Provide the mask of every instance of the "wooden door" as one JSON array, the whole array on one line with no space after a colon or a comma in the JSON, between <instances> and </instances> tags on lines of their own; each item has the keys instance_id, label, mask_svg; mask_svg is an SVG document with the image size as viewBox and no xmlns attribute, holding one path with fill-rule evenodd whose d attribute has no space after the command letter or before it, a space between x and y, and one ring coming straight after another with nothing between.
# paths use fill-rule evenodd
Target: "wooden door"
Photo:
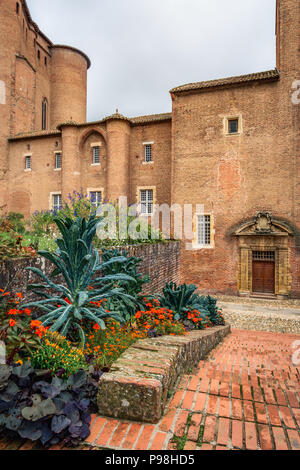
<instances>
[{"instance_id":1,"label":"wooden door","mask_svg":"<svg viewBox=\"0 0 300 470\"><path fill-rule=\"evenodd\" d=\"M253 286L253 293L275 293L275 265L274 261L262 260L253 260L253 268L252 272Z\"/></svg>"}]
</instances>

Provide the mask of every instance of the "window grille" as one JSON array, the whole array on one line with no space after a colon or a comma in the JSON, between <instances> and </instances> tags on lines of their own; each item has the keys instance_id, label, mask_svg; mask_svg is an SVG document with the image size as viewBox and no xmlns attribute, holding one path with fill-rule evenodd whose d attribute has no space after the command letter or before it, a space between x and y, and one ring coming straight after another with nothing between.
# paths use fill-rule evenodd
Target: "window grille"
<instances>
[{"instance_id":1,"label":"window grille","mask_svg":"<svg viewBox=\"0 0 300 470\"><path fill-rule=\"evenodd\" d=\"M97 208L101 204L102 200L102 192L98 191L92 191L94 192L90 192L90 200L93 206Z\"/></svg>"},{"instance_id":2,"label":"window grille","mask_svg":"<svg viewBox=\"0 0 300 470\"><path fill-rule=\"evenodd\" d=\"M152 146L148 144L146 145L145 146L145 162L147 162L147 163L152 161Z\"/></svg>"},{"instance_id":3,"label":"window grille","mask_svg":"<svg viewBox=\"0 0 300 470\"><path fill-rule=\"evenodd\" d=\"M151 215L153 212L153 190L141 190L140 193L140 200L141 210L141 214L147 215Z\"/></svg>"},{"instance_id":4,"label":"window grille","mask_svg":"<svg viewBox=\"0 0 300 470\"><path fill-rule=\"evenodd\" d=\"M61 210L62 208L62 198L61 194L54 194L52 198L52 207L53 211L57 212Z\"/></svg>"},{"instance_id":5,"label":"window grille","mask_svg":"<svg viewBox=\"0 0 300 470\"><path fill-rule=\"evenodd\" d=\"M211 216L209 215L199 215L198 218L198 244L201 245L210 245L211 243Z\"/></svg>"},{"instance_id":6,"label":"window grille","mask_svg":"<svg viewBox=\"0 0 300 470\"><path fill-rule=\"evenodd\" d=\"M100 162L100 147L98 146L94 147L93 148L93 164L99 164Z\"/></svg>"},{"instance_id":7,"label":"window grille","mask_svg":"<svg viewBox=\"0 0 300 470\"><path fill-rule=\"evenodd\" d=\"M26 156L25 159L25 168L26 170L30 170L31 168L31 156Z\"/></svg>"},{"instance_id":8,"label":"window grille","mask_svg":"<svg viewBox=\"0 0 300 470\"><path fill-rule=\"evenodd\" d=\"M259 260L264 261L262 260L274 261L275 259L275 252L273 251L253 251L253 260Z\"/></svg>"},{"instance_id":9,"label":"window grille","mask_svg":"<svg viewBox=\"0 0 300 470\"><path fill-rule=\"evenodd\" d=\"M61 169L62 167L62 154L60 153L56 153L55 156L55 169Z\"/></svg>"}]
</instances>

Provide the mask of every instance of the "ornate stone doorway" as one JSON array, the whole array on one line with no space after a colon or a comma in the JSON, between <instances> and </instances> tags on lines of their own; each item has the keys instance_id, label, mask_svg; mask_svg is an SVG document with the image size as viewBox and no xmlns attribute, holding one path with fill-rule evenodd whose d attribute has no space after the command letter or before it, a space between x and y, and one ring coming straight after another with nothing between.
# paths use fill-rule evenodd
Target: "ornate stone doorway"
<instances>
[{"instance_id":1,"label":"ornate stone doorway","mask_svg":"<svg viewBox=\"0 0 300 470\"><path fill-rule=\"evenodd\" d=\"M255 294L262 294L275 295L281 297L287 297L290 292L290 286L291 282L290 273L290 261L289 256L288 237L293 234L285 225L273 219L271 214L267 212L262 212L257 214L252 221L242 224L235 233L239 240L239 261L238 284L240 295L248 296Z\"/></svg>"}]
</instances>

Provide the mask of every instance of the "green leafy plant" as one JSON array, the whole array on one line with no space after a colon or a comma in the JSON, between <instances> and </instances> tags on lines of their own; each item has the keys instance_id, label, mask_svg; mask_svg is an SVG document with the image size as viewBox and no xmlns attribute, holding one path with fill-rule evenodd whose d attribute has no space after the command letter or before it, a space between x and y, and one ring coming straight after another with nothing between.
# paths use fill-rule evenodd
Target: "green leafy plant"
<instances>
[{"instance_id":1,"label":"green leafy plant","mask_svg":"<svg viewBox=\"0 0 300 470\"><path fill-rule=\"evenodd\" d=\"M60 373L62 378L68 378L73 373L80 369L84 369L88 370L88 365L85 359L84 350L74 347L66 338L61 336L58 332L47 331L41 338L40 347L31 354L30 358L32 366L36 369L46 370L50 370L52 374Z\"/></svg>"},{"instance_id":2,"label":"green leafy plant","mask_svg":"<svg viewBox=\"0 0 300 470\"><path fill-rule=\"evenodd\" d=\"M70 218L62 218L58 216L54 220L61 234L61 238L57 239L58 250L55 254L47 251L39 251L39 254L52 262L55 268L49 279L41 270L34 268L27 268L43 279L46 283L29 285L28 289L44 299L27 304L26 307L39 309L46 313L40 317L43 326L50 325L52 331L58 331L64 336L75 334L80 340L82 347L85 343L85 334L82 323L84 321L92 321L105 330L105 319L109 316L122 322L123 318L116 312L108 312L98 303L105 298L117 297L120 299L135 300L129 295L125 293L123 288L115 287L119 281L135 281L132 277L122 273L111 275L102 275L101 271L110 264L127 262L125 257L113 258L105 263L100 263L98 251L93 247L93 240L99 220L93 215L88 220L78 217L75 221ZM54 282L54 278L59 275L63 278L64 284ZM56 295L49 293L49 289L57 294Z\"/></svg>"},{"instance_id":3,"label":"green leafy plant","mask_svg":"<svg viewBox=\"0 0 300 470\"><path fill-rule=\"evenodd\" d=\"M30 356L33 351L37 350L40 346L40 340L45 330L40 328L39 322L32 321L31 316L31 311L28 309L23 310L19 308L21 293L15 295L8 293L6 293L0 288L0 341L5 342L6 352L6 361L9 363L13 361L16 362Z\"/></svg>"},{"instance_id":4,"label":"green leafy plant","mask_svg":"<svg viewBox=\"0 0 300 470\"><path fill-rule=\"evenodd\" d=\"M138 267L143 260L134 256L128 258L128 252L126 251L122 252L117 249L114 250L102 249L102 256L104 263L106 263L114 258L118 258L122 256L126 258L126 260L123 264L113 262L109 264L106 264L103 270L104 275L114 275L120 272L126 274L131 277L134 281L125 281L121 280L117 282L118 287L126 289L126 292L135 299L135 302L129 301L126 297L125 300L113 298L107 300L107 309L114 311L119 311L126 321L135 314L137 308L142 308L143 302L141 295L144 284L149 283L150 279L148 275L144 276L138 272Z\"/></svg>"},{"instance_id":5,"label":"green leafy plant","mask_svg":"<svg viewBox=\"0 0 300 470\"><path fill-rule=\"evenodd\" d=\"M161 306L169 309L173 311L175 320L179 320L185 317L187 312L191 309L197 309L198 305L199 297L195 292L197 290L197 286L184 284L177 286L177 284L173 282L169 283L168 282L163 290L163 295L158 295L156 296L160 302Z\"/></svg>"},{"instance_id":6,"label":"green leafy plant","mask_svg":"<svg viewBox=\"0 0 300 470\"><path fill-rule=\"evenodd\" d=\"M210 322L214 325L224 325L225 323L220 310L217 306L217 299L210 296L201 296L196 293L197 286L190 284L191 285L183 284L178 286L176 283L172 282L167 284L163 290L163 295L157 295L161 305L172 310L175 314L174 319L182 321L187 320L187 316L190 311L196 310L200 312L202 317Z\"/></svg>"}]
</instances>

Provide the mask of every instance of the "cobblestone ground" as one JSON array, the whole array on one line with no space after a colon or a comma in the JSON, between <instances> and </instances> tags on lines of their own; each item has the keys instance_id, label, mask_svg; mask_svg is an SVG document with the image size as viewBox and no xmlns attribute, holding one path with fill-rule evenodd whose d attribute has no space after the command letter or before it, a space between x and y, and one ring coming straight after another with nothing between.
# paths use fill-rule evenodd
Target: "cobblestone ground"
<instances>
[{"instance_id":1,"label":"cobblestone ground","mask_svg":"<svg viewBox=\"0 0 300 470\"><path fill-rule=\"evenodd\" d=\"M165 415L157 425L145 424L93 416L90 435L83 448L87 450L93 449L156 450L240 450L300 450L300 366L296 367L292 362L292 345L295 340L300 340L300 336L265 332L253 332L241 330L235 330L211 353L207 359L200 362L197 369L182 377L173 395L170 399ZM11 443L3 439L0 443L0 449L9 448L33 448L31 443Z\"/></svg>"}]
</instances>

